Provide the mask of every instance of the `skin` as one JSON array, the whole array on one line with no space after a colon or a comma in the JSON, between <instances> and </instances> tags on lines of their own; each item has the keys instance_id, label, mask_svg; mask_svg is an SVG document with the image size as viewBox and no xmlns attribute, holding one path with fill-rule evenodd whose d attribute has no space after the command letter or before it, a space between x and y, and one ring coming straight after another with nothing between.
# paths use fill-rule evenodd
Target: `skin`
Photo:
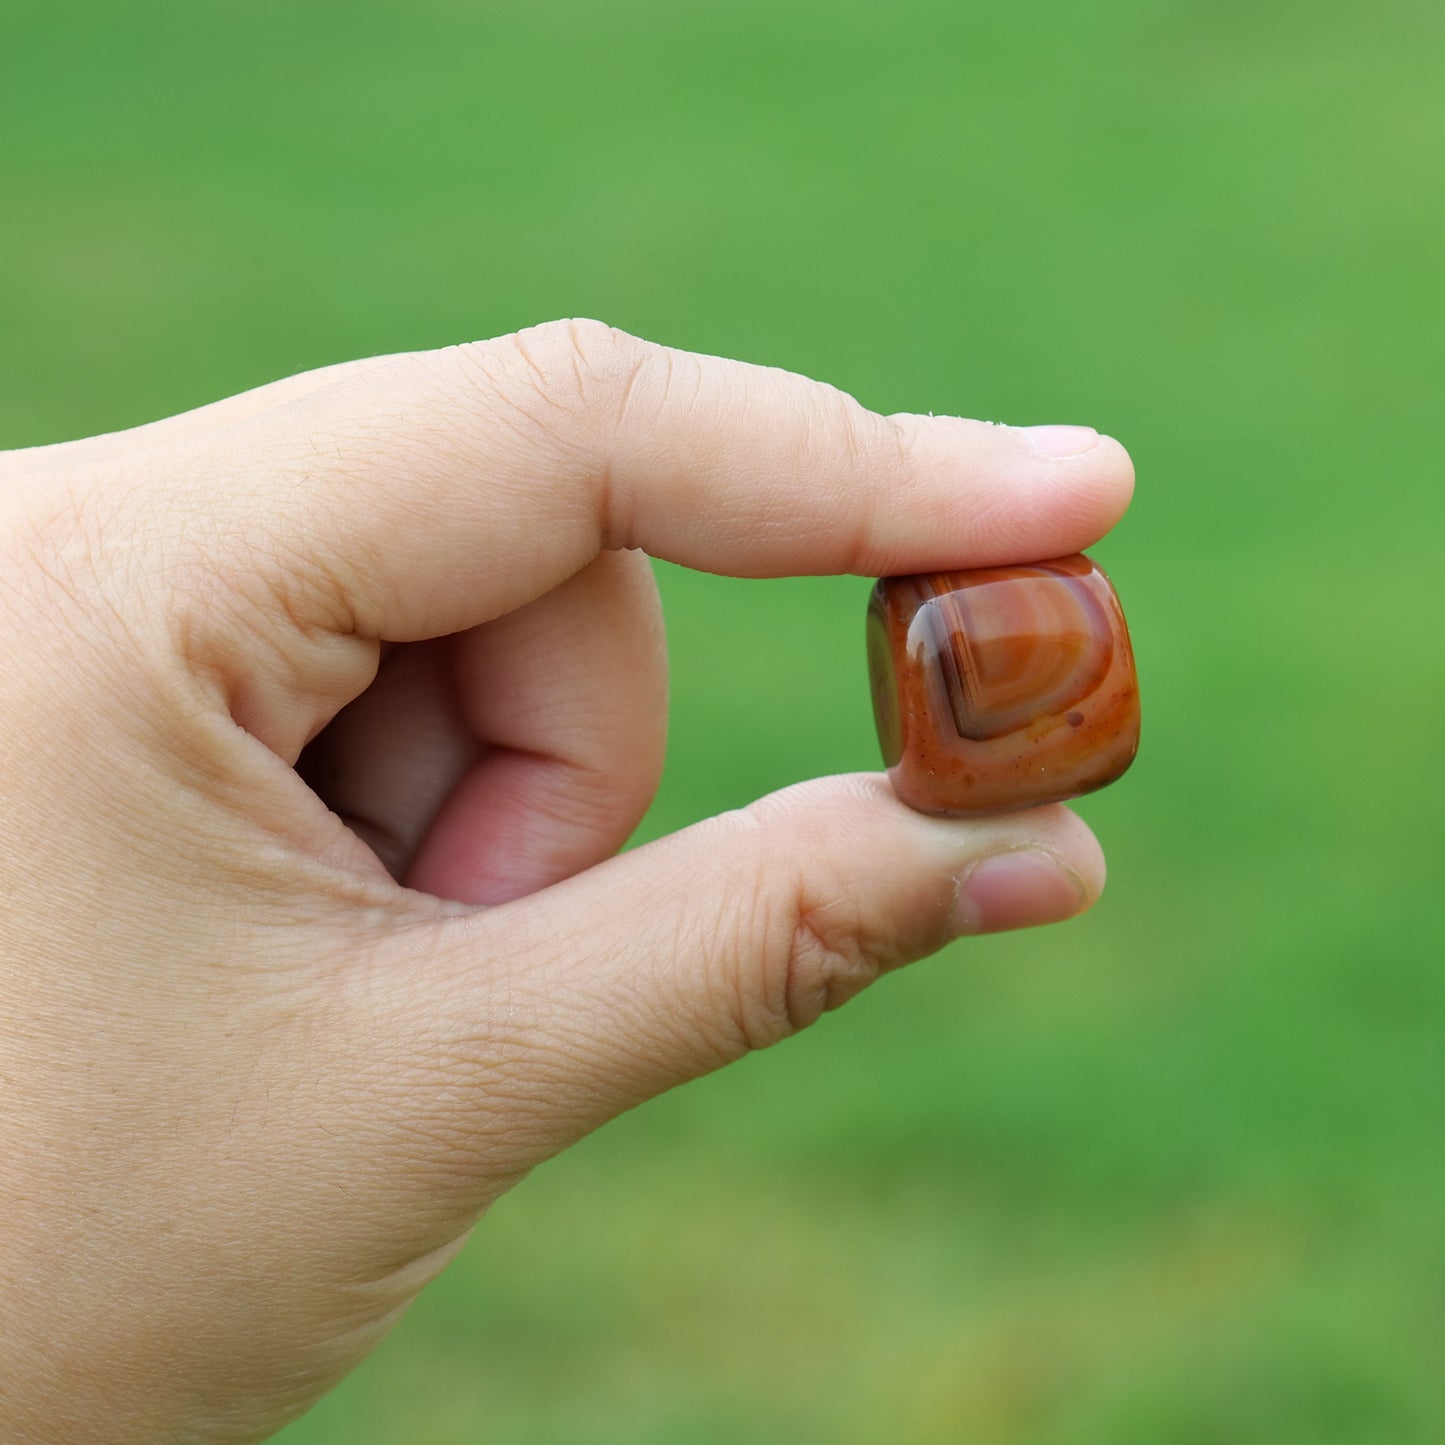
<instances>
[{"instance_id":1,"label":"skin","mask_svg":"<svg viewBox=\"0 0 1445 1445\"><path fill-rule=\"evenodd\" d=\"M8 1442L252 1441L279 1429L354 1366L454 1254L489 1203L543 1160L643 1099L786 1037L887 971L932 952L957 933L1051 921L1089 905L1103 884L1103 858L1083 824L1061 806L968 823L915 815L873 774L808 782L618 857L658 783L666 716L666 654L648 554L732 576L907 572L1034 560L1087 547L1121 516L1133 483L1124 449L1090 432L1064 457L1057 436L945 417L877 416L834 389L792 374L651 346L596 322L571 320L476 344L333 366L140 429L0 456L0 791L6 824L0 843L0 1431Z\"/></svg>"}]
</instances>

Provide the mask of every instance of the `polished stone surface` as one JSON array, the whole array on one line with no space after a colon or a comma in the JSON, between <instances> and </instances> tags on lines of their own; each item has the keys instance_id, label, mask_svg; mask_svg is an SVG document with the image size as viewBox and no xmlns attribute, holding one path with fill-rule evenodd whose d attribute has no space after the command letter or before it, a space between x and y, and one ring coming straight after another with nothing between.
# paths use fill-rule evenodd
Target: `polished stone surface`
<instances>
[{"instance_id":1,"label":"polished stone surface","mask_svg":"<svg viewBox=\"0 0 1445 1445\"><path fill-rule=\"evenodd\" d=\"M1040 563L880 579L868 610L868 654L878 735L893 786L904 802L924 812L955 815L996 813L1075 797L1115 781L1134 759L1139 733L1138 686L1128 631L1116 594L1106 576L1088 557L1077 555Z\"/></svg>"}]
</instances>

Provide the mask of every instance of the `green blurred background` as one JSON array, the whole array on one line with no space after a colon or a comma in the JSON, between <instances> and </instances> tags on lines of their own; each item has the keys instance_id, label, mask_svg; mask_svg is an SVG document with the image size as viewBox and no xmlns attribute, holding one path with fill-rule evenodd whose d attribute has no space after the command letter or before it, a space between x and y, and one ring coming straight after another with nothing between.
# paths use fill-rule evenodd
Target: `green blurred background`
<instances>
[{"instance_id":1,"label":"green blurred background","mask_svg":"<svg viewBox=\"0 0 1445 1445\"><path fill-rule=\"evenodd\" d=\"M881 409L953 411L1016 422L1088 421L1125 439L1139 466L1137 505L1096 553L1114 575L1134 626L1145 700L1145 746L1125 782L1080 806L1109 849L1113 882L1096 912L1070 926L972 943L887 982L801 1039L636 1112L541 1171L494 1209L463 1256L356 1376L282 1437L289 1444L711 1445L715 1442L1091 1445L1445 1441L1445 949L1441 948L1442 487L1431 435L1445 371L1442 6L1221 0L563 3L50 3L7 0L0 17L0 446L124 427L323 362L481 337L564 314L596 315L651 339L807 371ZM874 766L858 579L741 583L661 568L676 673L673 744L648 837L810 774Z\"/></svg>"}]
</instances>

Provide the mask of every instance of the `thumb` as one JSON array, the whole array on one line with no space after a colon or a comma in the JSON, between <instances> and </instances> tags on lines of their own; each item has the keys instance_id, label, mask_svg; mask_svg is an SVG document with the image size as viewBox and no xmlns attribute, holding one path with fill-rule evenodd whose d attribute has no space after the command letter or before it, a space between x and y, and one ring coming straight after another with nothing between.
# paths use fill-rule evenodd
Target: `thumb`
<instances>
[{"instance_id":1,"label":"thumb","mask_svg":"<svg viewBox=\"0 0 1445 1445\"><path fill-rule=\"evenodd\" d=\"M1088 827L1062 806L968 822L927 817L902 806L879 775L854 775L807 782L614 859L523 900L446 919L428 935L425 960L410 957L372 975L394 1069L398 1040L410 1036L412 1106L434 1116L418 1121L421 1136L475 1141L478 1172L525 1170L637 1102L783 1039L850 998L885 972L933 952L955 936L1060 920L1089 907L1103 886L1103 857Z\"/></svg>"}]
</instances>

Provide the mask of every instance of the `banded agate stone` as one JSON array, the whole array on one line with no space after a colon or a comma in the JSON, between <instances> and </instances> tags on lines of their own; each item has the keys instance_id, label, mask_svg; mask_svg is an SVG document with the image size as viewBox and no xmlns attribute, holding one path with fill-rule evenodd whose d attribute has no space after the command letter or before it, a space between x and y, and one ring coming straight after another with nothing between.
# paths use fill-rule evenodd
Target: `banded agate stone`
<instances>
[{"instance_id":1,"label":"banded agate stone","mask_svg":"<svg viewBox=\"0 0 1445 1445\"><path fill-rule=\"evenodd\" d=\"M869 663L878 736L892 785L903 802L925 813L956 815L992 814L1067 799L1106 786L1128 769L1137 749L1140 719L1137 679L1127 627L1116 595L1106 575L1086 556L1076 555L1042 563L880 579L872 594L867 621Z\"/></svg>"}]
</instances>

